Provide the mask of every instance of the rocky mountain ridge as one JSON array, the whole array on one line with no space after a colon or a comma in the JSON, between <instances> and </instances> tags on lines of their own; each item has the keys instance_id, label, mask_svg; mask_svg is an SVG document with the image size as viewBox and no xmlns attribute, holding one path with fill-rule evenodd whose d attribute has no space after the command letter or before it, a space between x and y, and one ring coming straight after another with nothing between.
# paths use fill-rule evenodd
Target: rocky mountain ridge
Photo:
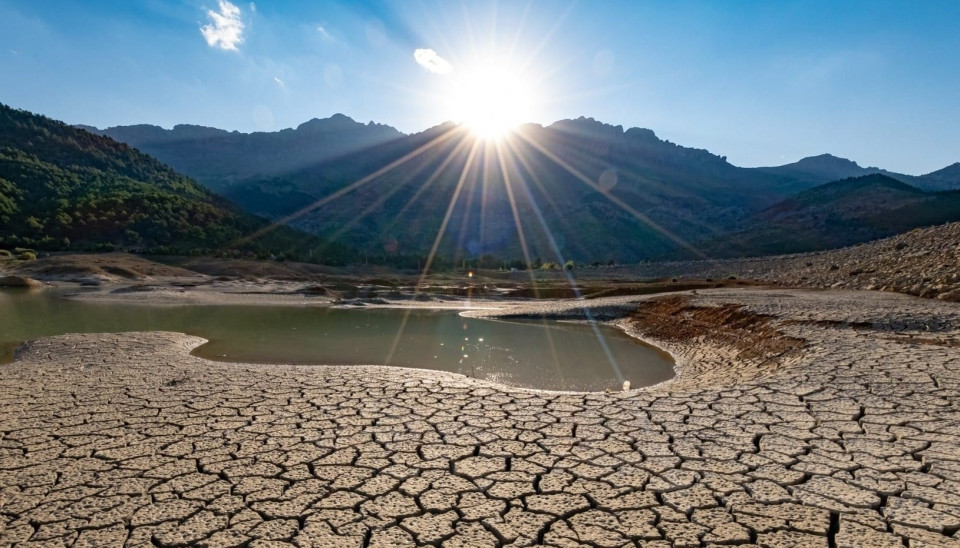
<instances>
[{"instance_id":1,"label":"rocky mountain ridge","mask_svg":"<svg viewBox=\"0 0 960 548\"><path fill-rule=\"evenodd\" d=\"M111 128L103 132L139 146L254 213L287 222L308 232L338 239L386 262L409 256L415 265L434 248L449 260L524 260L630 261L681 256L697 257L696 249L714 249L729 254L777 253L834 247L889 235L893 231L880 229L855 230L839 240L818 232L791 243L765 231L762 212L830 180L881 172L911 185L926 184L926 188L960 186L960 174L949 168L920 178L863 168L850 160L824 155L773 168L740 168L708 150L685 147L659 138L652 130L607 124L588 117L560 121L547 126L529 124L519 127L511 138L495 146L477 142L467 130L449 122L409 136L377 124L360 124L341 114L278 132L245 134L195 126L178 126L172 130L141 126ZM741 241L768 243L749 247L711 244L727 235L756 228L757 237ZM450 214L440 241L435 241L448 209ZM787 238L797 235L791 226L780 232Z\"/></svg>"},{"instance_id":2,"label":"rocky mountain ridge","mask_svg":"<svg viewBox=\"0 0 960 548\"><path fill-rule=\"evenodd\" d=\"M305 166L371 147L404 136L401 132L389 126L372 122L365 124L357 122L341 113L324 119L313 118L294 129L290 128L274 132L244 133L188 124L179 124L168 130L154 125L119 126L103 129L87 126L81 128L125 143L157 158L179 171L192 177L214 191L221 192L238 180L267 176L294 171Z\"/></svg>"}]
</instances>

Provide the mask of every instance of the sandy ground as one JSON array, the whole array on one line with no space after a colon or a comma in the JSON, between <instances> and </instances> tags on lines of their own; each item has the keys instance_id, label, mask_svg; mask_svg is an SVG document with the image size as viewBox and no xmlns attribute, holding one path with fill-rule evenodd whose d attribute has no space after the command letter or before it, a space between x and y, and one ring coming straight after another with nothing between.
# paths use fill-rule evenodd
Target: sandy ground
<instances>
[{"instance_id":1,"label":"sandy ground","mask_svg":"<svg viewBox=\"0 0 960 548\"><path fill-rule=\"evenodd\" d=\"M381 367L311 367L229 364L204 361L188 353L203 340L176 333L66 335L28 343L0 376L0 546L670 546L748 545L769 546L954 546L960 538L960 305L875 292L725 289L689 293L675 314L692 322L736 316L721 333L707 326L693 338L644 320L667 305L643 303L663 297L614 297L588 301L590 317L618 322L675 355L682 373L673 381L652 388L615 393L561 394L514 389L451 374ZM501 314L584 318L583 303L550 301L512 307ZM742 343L759 331L765 340L802 340L802 348L780 353L746 352Z\"/></svg>"},{"instance_id":2,"label":"sandy ground","mask_svg":"<svg viewBox=\"0 0 960 548\"><path fill-rule=\"evenodd\" d=\"M318 285L271 280L228 280L222 281L206 280L196 285L183 286L177 279L157 279L148 284L125 285L110 284L96 289L78 288L76 292L68 292L68 299L150 305L207 305L328 306L343 308L398 308L475 309L497 308L507 305L507 301L489 298L476 298L445 296L424 296L422 300L413 299L412 288L402 293L397 292L394 298L373 297L361 298L344 298L325 291ZM56 285L69 289L73 284L62 283Z\"/></svg>"},{"instance_id":3,"label":"sandy ground","mask_svg":"<svg viewBox=\"0 0 960 548\"><path fill-rule=\"evenodd\" d=\"M326 295L314 295L305 293L301 290L304 285L272 281L256 281L234 280L223 281L203 280L185 285L180 278L159 278L135 284L109 284L95 288L85 288L69 295L69 299L151 305L267 305L271 306L294 305L330 305L333 299ZM59 286L69 288L72 284L60 282Z\"/></svg>"}]
</instances>

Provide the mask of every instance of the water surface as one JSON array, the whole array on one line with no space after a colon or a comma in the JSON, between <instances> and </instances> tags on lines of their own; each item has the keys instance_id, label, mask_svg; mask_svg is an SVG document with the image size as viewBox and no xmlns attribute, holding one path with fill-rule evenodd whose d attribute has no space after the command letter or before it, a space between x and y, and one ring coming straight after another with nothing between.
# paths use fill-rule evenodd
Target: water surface
<instances>
[{"instance_id":1,"label":"water surface","mask_svg":"<svg viewBox=\"0 0 960 548\"><path fill-rule=\"evenodd\" d=\"M448 371L515 386L541 389L590 391L621 388L624 379L634 387L656 384L673 377L673 365L669 357L613 328L546 321L511 322L464 318L452 311L381 309L336 309L319 306L276 306L202 305L157 306L63 299L54 291L0 290L0 352L0 360L10 360L17 342L58 334L81 332L174 331L196 335L211 341L195 350L194 355L220 361L289 364L386 365Z\"/></svg>"}]
</instances>

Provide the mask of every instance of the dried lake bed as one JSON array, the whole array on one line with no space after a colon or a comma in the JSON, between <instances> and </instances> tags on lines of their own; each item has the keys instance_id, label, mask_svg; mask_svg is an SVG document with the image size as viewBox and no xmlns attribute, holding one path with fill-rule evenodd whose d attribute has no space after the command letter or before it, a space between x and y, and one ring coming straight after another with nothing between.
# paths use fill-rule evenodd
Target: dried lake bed
<instances>
[{"instance_id":1,"label":"dried lake bed","mask_svg":"<svg viewBox=\"0 0 960 548\"><path fill-rule=\"evenodd\" d=\"M960 526L960 305L875 292L729 289L687 295L700 308L731 306L769 318L776 330L803 343L803 351L759 359L710 337L653 341L676 357L679 374L673 381L630 392L559 393L522 389L448 373L388 367L265 365L213 362L189 354L204 340L179 333L74 334L45 338L23 346L0 378L0 545L97 546L533 546L697 546L731 544L767 546L856 546L955 545ZM496 314L583 318L586 305L592 317L619 322L643 335L644 327L626 319L647 296L510 305Z\"/></svg>"}]
</instances>

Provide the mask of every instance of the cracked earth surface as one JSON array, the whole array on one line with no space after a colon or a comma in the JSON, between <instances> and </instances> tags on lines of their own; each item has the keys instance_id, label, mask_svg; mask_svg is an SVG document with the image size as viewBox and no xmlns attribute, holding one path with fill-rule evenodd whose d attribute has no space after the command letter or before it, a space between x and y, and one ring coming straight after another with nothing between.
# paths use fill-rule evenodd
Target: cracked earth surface
<instances>
[{"instance_id":1,"label":"cracked earth surface","mask_svg":"<svg viewBox=\"0 0 960 548\"><path fill-rule=\"evenodd\" d=\"M466 546L709 546L713 545L806 546L960 546L960 305L875 293L779 291L711 291L690 297L697 306L743 305L746 310L774 316L777 329L806 343L802 354L761 362L744 360L706 341L662 342L683 368L675 382L625 393L568 394L520 390L443 373L379 367L307 367L227 364L206 361L187 354L201 339L173 333L65 335L25 344L14 363L0 366L0 546ZM637 307L624 299L590 303L592 315L611 318ZM571 316L576 305L554 305L552 314Z\"/></svg>"}]
</instances>

